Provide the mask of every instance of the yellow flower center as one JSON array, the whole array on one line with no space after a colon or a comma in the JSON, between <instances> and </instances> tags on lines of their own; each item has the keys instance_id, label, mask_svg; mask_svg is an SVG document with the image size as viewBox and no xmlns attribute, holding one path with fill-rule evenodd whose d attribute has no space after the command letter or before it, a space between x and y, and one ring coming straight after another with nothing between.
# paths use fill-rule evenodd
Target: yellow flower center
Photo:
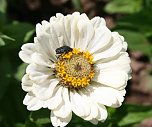
<instances>
[{"instance_id":1,"label":"yellow flower center","mask_svg":"<svg viewBox=\"0 0 152 127\"><path fill-rule=\"evenodd\" d=\"M65 53L61 54L58 58L58 61L56 63L56 76L61 80L61 84L70 88L73 88L78 89L83 88L90 84L91 80L92 79L94 75L93 58L92 54L87 51L85 52L80 52L80 49L75 49L75 48L70 52Z\"/></svg>"}]
</instances>

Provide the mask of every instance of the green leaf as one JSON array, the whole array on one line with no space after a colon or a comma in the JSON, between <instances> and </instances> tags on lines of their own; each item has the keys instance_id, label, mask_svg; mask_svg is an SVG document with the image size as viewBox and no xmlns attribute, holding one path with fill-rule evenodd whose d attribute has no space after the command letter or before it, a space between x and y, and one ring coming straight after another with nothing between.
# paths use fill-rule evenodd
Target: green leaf
<instances>
[{"instance_id":1,"label":"green leaf","mask_svg":"<svg viewBox=\"0 0 152 127\"><path fill-rule=\"evenodd\" d=\"M4 27L3 30L6 34L7 35L10 37L14 38L17 42L18 43L24 43L22 42L27 41L28 34L27 33L32 31L33 29L34 31L34 26L30 24L26 23L13 23L15 24L11 24Z\"/></svg>"},{"instance_id":2,"label":"green leaf","mask_svg":"<svg viewBox=\"0 0 152 127\"><path fill-rule=\"evenodd\" d=\"M0 11L4 13L6 10L6 4L7 6L6 0L0 0Z\"/></svg>"},{"instance_id":3,"label":"green leaf","mask_svg":"<svg viewBox=\"0 0 152 127\"><path fill-rule=\"evenodd\" d=\"M133 113L131 112L126 115L118 125L120 126L124 126L132 124L140 123L141 122L147 118L151 118L152 116L152 109L150 110L146 111L148 112L143 111L145 112L140 111L142 112L137 112Z\"/></svg>"},{"instance_id":4,"label":"green leaf","mask_svg":"<svg viewBox=\"0 0 152 127\"><path fill-rule=\"evenodd\" d=\"M81 11L82 11L82 8L80 0L72 0L72 4L73 4L75 9Z\"/></svg>"},{"instance_id":5,"label":"green leaf","mask_svg":"<svg viewBox=\"0 0 152 127\"><path fill-rule=\"evenodd\" d=\"M17 71L15 75L15 78L19 81L21 81L22 77L24 76L27 65L26 63L22 63L17 69Z\"/></svg>"},{"instance_id":6,"label":"green leaf","mask_svg":"<svg viewBox=\"0 0 152 127\"><path fill-rule=\"evenodd\" d=\"M6 40L16 41L14 39L8 36L1 33L0 34L0 46L5 46L6 44Z\"/></svg>"},{"instance_id":7,"label":"green leaf","mask_svg":"<svg viewBox=\"0 0 152 127\"><path fill-rule=\"evenodd\" d=\"M51 123L50 118L50 111L47 109L42 109L38 111L36 111L31 113L30 118L30 120L34 122L39 125L48 124L49 123L50 124Z\"/></svg>"},{"instance_id":8,"label":"green leaf","mask_svg":"<svg viewBox=\"0 0 152 127\"><path fill-rule=\"evenodd\" d=\"M33 25L26 23L15 23L13 24L8 25L2 30L6 31L4 32L8 34L5 34L13 38L19 43L25 42L23 41L26 40L24 41L28 40L23 38L26 38L28 32L32 31L34 29Z\"/></svg>"},{"instance_id":9,"label":"green leaf","mask_svg":"<svg viewBox=\"0 0 152 127\"><path fill-rule=\"evenodd\" d=\"M36 123L38 124L42 124L40 125L45 124L49 124L47 123L51 124L50 119L51 118L39 118L41 119L37 119Z\"/></svg>"},{"instance_id":10,"label":"green leaf","mask_svg":"<svg viewBox=\"0 0 152 127\"><path fill-rule=\"evenodd\" d=\"M150 0L144 0L144 9L146 9L150 11L152 11L152 1Z\"/></svg>"},{"instance_id":11,"label":"green leaf","mask_svg":"<svg viewBox=\"0 0 152 127\"><path fill-rule=\"evenodd\" d=\"M12 71L12 68L10 60L7 55L2 55L4 56L0 57L0 83L1 81L0 86L0 102L3 97L9 85L9 83L12 73L11 75Z\"/></svg>"},{"instance_id":12,"label":"green leaf","mask_svg":"<svg viewBox=\"0 0 152 127\"><path fill-rule=\"evenodd\" d=\"M25 36L23 41L26 42L28 42L31 38L35 32L35 29L31 29L33 30L28 31Z\"/></svg>"},{"instance_id":13,"label":"green leaf","mask_svg":"<svg viewBox=\"0 0 152 127\"><path fill-rule=\"evenodd\" d=\"M114 126L115 127L128 127L132 126L131 127L136 124L142 122L144 119L149 118L152 116L152 106L145 106L139 105L127 104L123 104L122 106L114 111L110 117L107 122L111 122L112 123L112 127Z\"/></svg>"},{"instance_id":14,"label":"green leaf","mask_svg":"<svg viewBox=\"0 0 152 127\"><path fill-rule=\"evenodd\" d=\"M144 10L139 13L134 14L126 16L120 20L118 21L117 26L117 27L122 28L129 29L133 29L137 30L146 36L152 36L152 16L151 14L152 12L145 10ZM145 19L143 20L140 19Z\"/></svg>"},{"instance_id":15,"label":"green leaf","mask_svg":"<svg viewBox=\"0 0 152 127\"><path fill-rule=\"evenodd\" d=\"M24 43L27 43L25 42L29 41L30 38L34 32L34 28L35 29L33 25L26 23L17 23L13 24L5 25L2 30L3 33L9 37L13 38L14 39L15 39L14 43L10 43L13 41L11 40L5 39L5 43L7 43L7 46L4 47L3 50L8 50L18 48Z\"/></svg>"},{"instance_id":16,"label":"green leaf","mask_svg":"<svg viewBox=\"0 0 152 127\"><path fill-rule=\"evenodd\" d=\"M14 41L16 40L6 35L0 33L0 38L6 39L9 40Z\"/></svg>"},{"instance_id":17,"label":"green leaf","mask_svg":"<svg viewBox=\"0 0 152 127\"><path fill-rule=\"evenodd\" d=\"M1 37L0 40L0 46L5 46L5 42Z\"/></svg>"},{"instance_id":18,"label":"green leaf","mask_svg":"<svg viewBox=\"0 0 152 127\"><path fill-rule=\"evenodd\" d=\"M112 0L112 1L108 3L105 7L105 11L109 13L126 13L126 14L138 12L142 9L142 0Z\"/></svg>"},{"instance_id":19,"label":"green leaf","mask_svg":"<svg viewBox=\"0 0 152 127\"><path fill-rule=\"evenodd\" d=\"M40 127L42 126L38 126L35 122L28 120L27 120L25 124L25 127Z\"/></svg>"},{"instance_id":20,"label":"green leaf","mask_svg":"<svg viewBox=\"0 0 152 127\"><path fill-rule=\"evenodd\" d=\"M120 34L124 36L125 40L128 44L130 50L137 50L143 52L145 54L150 56L151 54L151 46L146 37L142 34L141 33L129 30L121 29L117 29L116 31L120 33Z\"/></svg>"},{"instance_id":21,"label":"green leaf","mask_svg":"<svg viewBox=\"0 0 152 127\"><path fill-rule=\"evenodd\" d=\"M25 127L25 124L18 123L14 126L17 127Z\"/></svg>"},{"instance_id":22,"label":"green leaf","mask_svg":"<svg viewBox=\"0 0 152 127\"><path fill-rule=\"evenodd\" d=\"M4 26L7 22L6 14L5 14L0 11L0 29ZM2 31L0 31L0 32L1 32Z\"/></svg>"}]
</instances>

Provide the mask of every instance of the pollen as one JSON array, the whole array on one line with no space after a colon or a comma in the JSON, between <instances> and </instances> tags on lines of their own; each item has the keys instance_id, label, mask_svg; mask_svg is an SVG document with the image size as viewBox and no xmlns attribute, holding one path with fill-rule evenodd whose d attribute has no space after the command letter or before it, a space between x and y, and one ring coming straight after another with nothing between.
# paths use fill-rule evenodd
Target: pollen
<instances>
[{"instance_id":1,"label":"pollen","mask_svg":"<svg viewBox=\"0 0 152 127\"><path fill-rule=\"evenodd\" d=\"M61 84L67 87L77 89L83 88L91 84L91 80L94 76L95 73L94 68L93 58L92 54L88 51L82 51L81 53L80 49L78 49L74 48L72 51L65 53L61 54L58 58L57 62L56 63L56 75L60 80L60 84Z\"/></svg>"}]
</instances>

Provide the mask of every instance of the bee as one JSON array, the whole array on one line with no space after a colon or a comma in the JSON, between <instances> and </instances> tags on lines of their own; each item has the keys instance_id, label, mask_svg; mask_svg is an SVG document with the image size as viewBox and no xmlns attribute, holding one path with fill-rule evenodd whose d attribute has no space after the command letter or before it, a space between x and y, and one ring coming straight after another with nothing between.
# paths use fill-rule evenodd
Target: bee
<instances>
[{"instance_id":1,"label":"bee","mask_svg":"<svg viewBox=\"0 0 152 127\"><path fill-rule=\"evenodd\" d=\"M73 50L73 49L68 46L64 46L60 47L55 50L56 52L56 54L60 54L67 53Z\"/></svg>"}]
</instances>

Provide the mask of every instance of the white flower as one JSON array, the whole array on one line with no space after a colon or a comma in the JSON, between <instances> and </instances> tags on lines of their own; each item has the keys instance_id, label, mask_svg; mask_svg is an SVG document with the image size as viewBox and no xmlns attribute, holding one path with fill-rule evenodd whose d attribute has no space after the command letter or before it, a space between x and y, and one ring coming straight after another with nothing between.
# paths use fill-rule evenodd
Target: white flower
<instances>
[{"instance_id":1,"label":"white flower","mask_svg":"<svg viewBox=\"0 0 152 127\"><path fill-rule=\"evenodd\" d=\"M51 110L51 119L53 126L58 126L62 127L67 125L70 121L73 113L82 118L95 124L99 121L105 121L107 117L107 111L105 106L113 107L115 108L121 106L126 92L125 89L128 80L131 76L130 59L127 52L127 44L124 40L123 36L121 36L116 32L111 32L106 26L104 18L96 17L90 20L88 18L85 14L80 14L76 12L71 15L64 16L61 14L56 14L56 17L51 17L49 22L43 20L41 24L36 24L36 36L33 43L24 44L21 49L22 49L19 53L20 58L25 62L29 64L26 69L26 73L22 79L22 87L27 93L23 102L27 107L28 110L34 111L43 108L47 108Z\"/></svg>"}]
</instances>

